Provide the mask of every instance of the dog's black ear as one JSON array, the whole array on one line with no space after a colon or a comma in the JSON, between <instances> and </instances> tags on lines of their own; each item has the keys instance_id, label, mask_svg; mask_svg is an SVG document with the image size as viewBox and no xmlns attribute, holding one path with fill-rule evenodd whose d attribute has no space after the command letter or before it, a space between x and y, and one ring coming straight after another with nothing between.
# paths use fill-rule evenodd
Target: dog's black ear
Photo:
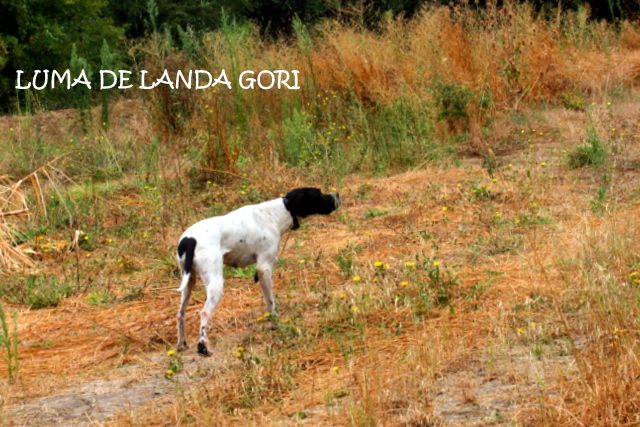
<instances>
[{"instance_id":1,"label":"dog's black ear","mask_svg":"<svg viewBox=\"0 0 640 427\"><path fill-rule=\"evenodd\" d=\"M295 189L286 194L284 198L284 204L294 218L294 230L296 227L297 217L303 218L310 215L319 214L328 215L340 206L340 200L338 194L323 194L319 188L305 187Z\"/></svg>"}]
</instances>

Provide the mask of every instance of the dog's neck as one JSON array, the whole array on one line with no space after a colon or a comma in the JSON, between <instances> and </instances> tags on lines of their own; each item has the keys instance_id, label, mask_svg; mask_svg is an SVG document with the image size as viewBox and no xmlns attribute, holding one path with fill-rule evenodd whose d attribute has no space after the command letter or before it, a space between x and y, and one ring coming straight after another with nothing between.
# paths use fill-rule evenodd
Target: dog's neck
<instances>
[{"instance_id":1,"label":"dog's neck","mask_svg":"<svg viewBox=\"0 0 640 427\"><path fill-rule=\"evenodd\" d=\"M291 230L297 230L300 226L297 216L290 212L289 212L292 219L292 223Z\"/></svg>"},{"instance_id":2,"label":"dog's neck","mask_svg":"<svg viewBox=\"0 0 640 427\"><path fill-rule=\"evenodd\" d=\"M287 200L286 198L282 198L283 204L285 208L289 214L292 220L291 230L297 230L300 226L297 216L292 212L290 211L288 206L287 205Z\"/></svg>"}]
</instances>

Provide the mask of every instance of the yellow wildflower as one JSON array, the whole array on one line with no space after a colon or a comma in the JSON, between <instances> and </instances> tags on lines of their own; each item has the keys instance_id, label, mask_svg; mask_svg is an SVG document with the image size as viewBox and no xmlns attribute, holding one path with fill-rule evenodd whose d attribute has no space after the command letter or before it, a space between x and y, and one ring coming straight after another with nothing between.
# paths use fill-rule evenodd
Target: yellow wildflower
<instances>
[{"instance_id":1,"label":"yellow wildflower","mask_svg":"<svg viewBox=\"0 0 640 427\"><path fill-rule=\"evenodd\" d=\"M236 349L235 353L234 351L234 356L239 359L241 359L244 354L245 350L246 349L242 346L238 346Z\"/></svg>"}]
</instances>

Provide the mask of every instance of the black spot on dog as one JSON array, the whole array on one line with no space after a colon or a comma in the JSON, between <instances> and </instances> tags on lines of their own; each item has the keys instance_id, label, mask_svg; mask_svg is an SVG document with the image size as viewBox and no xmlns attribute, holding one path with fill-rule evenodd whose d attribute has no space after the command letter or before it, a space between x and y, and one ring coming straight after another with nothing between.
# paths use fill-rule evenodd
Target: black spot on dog
<instances>
[{"instance_id":1,"label":"black spot on dog","mask_svg":"<svg viewBox=\"0 0 640 427\"><path fill-rule=\"evenodd\" d=\"M198 343L197 352L202 356L211 356L211 353L209 352L207 347L205 343L201 342Z\"/></svg>"},{"instance_id":2,"label":"black spot on dog","mask_svg":"<svg viewBox=\"0 0 640 427\"><path fill-rule=\"evenodd\" d=\"M191 271L193 262L194 254L197 243L196 239L191 237L185 237L180 240L177 250L179 258L186 254L185 258L184 267L184 273L190 273Z\"/></svg>"}]
</instances>

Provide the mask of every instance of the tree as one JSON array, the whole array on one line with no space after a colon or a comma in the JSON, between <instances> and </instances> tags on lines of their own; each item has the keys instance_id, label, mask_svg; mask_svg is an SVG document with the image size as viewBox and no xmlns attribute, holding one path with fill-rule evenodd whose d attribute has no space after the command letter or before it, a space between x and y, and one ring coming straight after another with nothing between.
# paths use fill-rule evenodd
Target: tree
<instances>
[{"instance_id":1,"label":"tree","mask_svg":"<svg viewBox=\"0 0 640 427\"><path fill-rule=\"evenodd\" d=\"M22 69L28 77L34 69L67 69L72 47L75 43L78 54L85 58L93 69L99 69L101 41L106 40L110 46L121 46L124 39L124 31L114 25L112 19L106 13L107 0L0 0L0 111L7 111L11 109L15 95L16 70ZM40 101L48 107L66 106L69 96L62 91L44 91L39 93Z\"/></svg>"}]
</instances>

